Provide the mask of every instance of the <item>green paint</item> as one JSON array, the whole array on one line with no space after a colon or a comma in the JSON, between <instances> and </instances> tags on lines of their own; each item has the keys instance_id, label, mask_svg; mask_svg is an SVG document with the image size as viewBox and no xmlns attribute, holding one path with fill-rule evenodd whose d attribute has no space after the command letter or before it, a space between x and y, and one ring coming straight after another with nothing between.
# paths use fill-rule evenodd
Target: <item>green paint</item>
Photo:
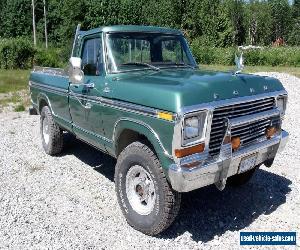
<instances>
[{"instance_id":1,"label":"green paint","mask_svg":"<svg viewBox=\"0 0 300 250\"><path fill-rule=\"evenodd\" d=\"M63 127L87 142L112 155L116 155L116 151L119 135L127 128L145 136L152 144L163 166L166 170L172 161L167 154L172 155L172 144L174 128L174 122L164 121L153 116L135 112L131 110L126 110L98 101L97 97L106 100L120 101L124 103L137 104L143 107L167 111L176 113L184 107L200 104L213 102L217 93L218 101L238 97L232 93L237 90L240 97L282 90L283 86L278 80L271 78L245 74L235 74L223 72L215 72L198 69L184 68L176 68L172 67L156 71L148 69L116 74L108 74L104 72L98 76L85 76L85 83L94 82L95 89L87 89L83 86L75 87L69 85L69 78L36 72L31 72L30 81L39 84L31 86L31 96L34 103L38 106L44 101L51 105L52 111L57 122ZM133 26L111 26L80 33L80 39L75 51L75 55L81 55L82 44L85 39L101 35L103 43L106 32L158 32L181 35L177 30L153 27ZM109 92L102 91L109 87ZM76 98L73 94L81 95ZM269 87L265 91L264 86ZM251 93L251 87L255 92Z\"/></svg>"}]
</instances>

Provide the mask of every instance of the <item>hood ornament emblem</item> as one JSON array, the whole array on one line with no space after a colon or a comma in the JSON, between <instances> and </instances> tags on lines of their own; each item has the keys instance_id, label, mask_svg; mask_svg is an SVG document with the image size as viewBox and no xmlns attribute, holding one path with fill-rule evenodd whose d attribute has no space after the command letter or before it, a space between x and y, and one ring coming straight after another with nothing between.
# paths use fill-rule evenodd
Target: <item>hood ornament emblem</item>
<instances>
[{"instance_id":1,"label":"hood ornament emblem","mask_svg":"<svg viewBox=\"0 0 300 250\"><path fill-rule=\"evenodd\" d=\"M240 57L237 56L237 54L235 54L235 58L236 70L234 73L235 75L241 73L245 66L244 63L243 53L242 51Z\"/></svg>"}]
</instances>

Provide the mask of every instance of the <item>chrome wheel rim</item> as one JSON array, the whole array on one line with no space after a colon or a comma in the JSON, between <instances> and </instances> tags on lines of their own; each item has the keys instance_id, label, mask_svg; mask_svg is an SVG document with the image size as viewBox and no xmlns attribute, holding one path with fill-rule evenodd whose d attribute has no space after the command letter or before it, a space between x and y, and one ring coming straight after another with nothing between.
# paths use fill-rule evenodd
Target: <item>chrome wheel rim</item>
<instances>
[{"instance_id":1,"label":"chrome wheel rim","mask_svg":"<svg viewBox=\"0 0 300 250\"><path fill-rule=\"evenodd\" d=\"M150 214L153 210L155 204L156 194L153 181L149 173L142 167L138 165L134 165L128 170L126 177L126 192L128 200L131 206L138 214L142 215L146 215Z\"/></svg>"},{"instance_id":2,"label":"chrome wheel rim","mask_svg":"<svg viewBox=\"0 0 300 250\"><path fill-rule=\"evenodd\" d=\"M48 119L46 117L43 119L42 128L43 135L44 141L47 145L49 142L50 137L49 132L49 128Z\"/></svg>"}]
</instances>

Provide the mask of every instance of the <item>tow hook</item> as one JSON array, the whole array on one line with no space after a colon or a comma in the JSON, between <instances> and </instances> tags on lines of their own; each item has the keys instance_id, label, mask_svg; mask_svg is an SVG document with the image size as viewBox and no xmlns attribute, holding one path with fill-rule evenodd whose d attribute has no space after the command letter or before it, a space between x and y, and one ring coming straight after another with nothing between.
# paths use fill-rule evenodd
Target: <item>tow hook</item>
<instances>
[{"instance_id":1,"label":"tow hook","mask_svg":"<svg viewBox=\"0 0 300 250\"><path fill-rule=\"evenodd\" d=\"M222 179L215 183L215 184L219 191L223 191L226 185L227 178L224 178Z\"/></svg>"}]
</instances>

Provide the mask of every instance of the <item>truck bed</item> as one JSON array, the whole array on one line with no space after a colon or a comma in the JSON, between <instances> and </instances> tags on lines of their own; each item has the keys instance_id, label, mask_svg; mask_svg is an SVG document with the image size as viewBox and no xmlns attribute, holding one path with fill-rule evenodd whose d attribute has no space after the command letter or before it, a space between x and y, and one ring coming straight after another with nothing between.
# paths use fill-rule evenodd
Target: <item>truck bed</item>
<instances>
[{"instance_id":1,"label":"truck bed","mask_svg":"<svg viewBox=\"0 0 300 250\"><path fill-rule=\"evenodd\" d=\"M69 78L66 70L59 68L39 67L35 67L31 73L29 81L31 97L32 106L39 112L42 105L40 105L40 101L45 98L40 97L46 97L49 102L47 103L51 103L51 109L52 113L58 121L59 124L64 127L69 128L71 123L71 119L69 111L69 104L68 102L69 98L68 94L69 90Z\"/></svg>"}]
</instances>

